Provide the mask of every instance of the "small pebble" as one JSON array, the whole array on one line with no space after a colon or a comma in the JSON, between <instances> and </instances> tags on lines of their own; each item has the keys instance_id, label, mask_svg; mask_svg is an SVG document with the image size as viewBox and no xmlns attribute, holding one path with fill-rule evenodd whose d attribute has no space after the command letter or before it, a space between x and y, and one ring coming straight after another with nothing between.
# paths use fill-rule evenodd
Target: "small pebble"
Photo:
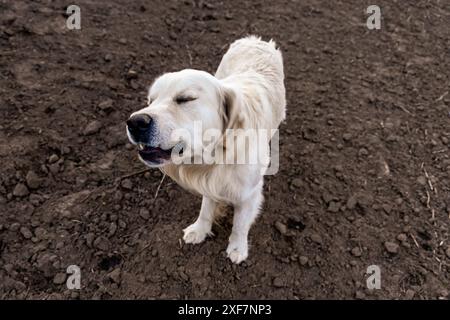
<instances>
[{"instance_id":1,"label":"small pebble","mask_svg":"<svg viewBox=\"0 0 450 320\"><path fill-rule=\"evenodd\" d=\"M291 185L296 188L301 188L303 185L303 183L301 179L300 178L296 178L292 180Z\"/></svg>"},{"instance_id":2,"label":"small pebble","mask_svg":"<svg viewBox=\"0 0 450 320\"><path fill-rule=\"evenodd\" d=\"M318 234L312 234L310 237L311 240L316 243L321 244L322 244L323 241L320 235Z\"/></svg>"},{"instance_id":3,"label":"small pebble","mask_svg":"<svg viewBox=\"0 0 450 320\"><path fill-rule=\"evenodd\" d=\"M150 214L149 210L145 209L146 208L141 208L139 212L139 214L143 219L148 220L150 216Z\"/></svg>"},{"instance_id":4,"label":"small pebble","mask_svg":"<svg viewBox=\"0 0 450 320\"><path fill-rule=\"evenodd\" d=\"M33 235L31 231L26 227L22 227L21 229L20 227L20 232L23 236L24 238L28 239L32 238Z\"/></svg>"},{"instance_id":5,"label":"small pebble","mask_svg":"<svg viewBox=\"0 0 450 320\"><path fill-rule=\"evenodd\" d=\"M41 183L41 180L37 175L35 172L30 170L27 174L26 176L26 180L28 187L32 189L38 189Z\"/></svg>"},{"instance_id":6,"label":"small pebble","mask_svg":"<svg viewBox=\"0 0 450 320\"><path fill-rule=\"evenodd\" d=\"M305 266L308 262L308 258L305 256L300 256L299 259L300 264L303 266Z\"/></svg>"},{"instance_id":7,"label":"small pebble","mask_svg":"<svg viewBox=\"0 0 450 320\"><path fill-rule=\"evenodd\" d=\"M116 233L117 229L117 224L115 222L111 222L109 229L109 230L108 236L110 237L114 235Z\"/></svg>"},{"instance_id":8,"label":"small pebble","mask_svg":"<svg viewBox=\"0 0 450 320\"><path fill-rule=\"evenodd\" d=\"M60 169L60 167L58 163L54 163L50 165L49 166L49 171L54 175L58 174L58 173Z\"/></svg>"},{"instance_id":9,"label":"small pebble","mask_svg":"<svg viewBox=\"0 0 450 320\"><path fill-rule=\"evenodd\" d=\"M351 254L356 257L360 257L362 254L362 252L360 248L359 247L355 247L351 250Z\"/></svg>"},{"instance_id":10,"label":"small pebble","mask_svg":"<svg viewBox=\"0 0 450 320\"><path fill-rule=\"evenodd\" d=\"M133 188L133 184L131 180L129 179L125 179L121 182L121 186L126 189L131 190Z\"/></svg>"},{"instance_id":11,"label":"small pebble","mask_svg":"<svg viewBox=\"0 0 450 320\"><path fill-rule=\"evenodd\" d=\"M20 183L16 185L13 191L13 195L16 197L23 197L28 195L29 193L29 191L25 184L21 183Z\"/></svg>"},{"instance_id":12,"label":"small pebble","mask_svg":"<svg viewBox=\"0 0 450 320\"><path fill-rule=\"evenodd\" d=\"M275 223L275 228L283 235L285 235L287 233L287 229L286 225L279 221L278 221L276 222Z\"/></svg>"},{"instance_id":13,"label":"small pebble","mask_svg":"<svg viewBox=\"0 0 450 320\"><path fill-rule=\"evenodd\" d=\"M116 283L120 283L121 275L121 270L118 268L116 268L108 274L108 276L112 281Z\"/></svg>"},{"instance_id":14,"label":"small pebble","mask_svg":"<svg viewBox=\"0 0 450 320\"><path fill-rule=\"evenodd\" d=\"M448 297L449 295L449 291L446 289L441 289L439 292L439 297L444 299Z\"/></svg>"},{"instance_id":15,"label":"small pebble","mask_svg":"<svg viewBox=\"0 0 450 320\"><path fill-rule=\"evenodd\" d=\"M103 111L107 113L113 111L113 100L108 98L109 99L107 99L103 101L98 104L98 108Z\"/></svg>"},{"instance_id":16,"label":"small pebble","mask_svg":"<svg viewBox=\"0 0 450 320\"><path fill-rule=\"evenodd\" d=\"M360 155L358 156L363 156L363 157L368 155L369 154L367 150L368 149L362 148L361 148L358 153Z\"/></svg>"},{"instance_id":17,"label":"small pebble","mask_svg":"<svg viewBox=\"0 0 450 320\"><path fill-rule=\"evenodd\" d=\"M94 240L94 246L100 250L104 251L108 251L110 247L110 242L105 237L101 236Z\"/></svg>"},{"instance_id":18,"label":"small pebble","mask_svg":"<svg viewBox=\"0 0 450 320\"><path fill-rule=\"evenodd\" d=\"M347 200L346 207L351 210L354 209L357 203L357 197L358 196L354 195L352 196Z\"/></svg>"},{"instance_id":19,"label":"small pebble","mask_svg":"<svg viewBox=\"0 0 450 320\"><path fill-rule=\"evenodd\" d=\"M53 154L49 157L48 162L50 163L54 163L58 161L59 159L58 155L54 154Z\"/></svg>"},{"instance_id":20,"label":"small pebble","mask_svg":"<svg viewBox=\"0 0 450 320\"><path fill-rule=\"evenodd\" d=\"M427 180L425 176L420 176L417 178L417 182L421 185L425 186L427 184Z\"/></svg>"},{"instance_id":21,"label":"small pebble","mask_svg":"<svg viewBox=\"0 0 450 320\"><path fill-rule=\"evenodd\" d=\"M352 137L350 133L344 133L342 137L344 141L350 141Z\"/></svg>"},{"instance_id":22,"label":"small pebble","mask_svg":"<svg viewBox=\"0 0 450 320\"><path fill-rule=\"evenodd\" d=\"M284 287L284 283L282 279L279 277L277 277L273 279L273 286L279 288Z\"/></svg>"},{"instance_id":23,"label":"small pebble","mask_svg":"<svg viewBox=\"0 0 450 320\"><path fill-rule=\"evenodd\" d=\"M53 281L53 283L59 285L65 283L66 279L66 276L68 276L64 273L57 273L54 278Z\"/></svg>"},{"instance_id":24,"label":"small pebble","mask_svg":"<svg viewBox=\"0 0 450 320\"><path fill-rule=\"evenodd\" d=\"M415 292L413 290L409 289L408 289L405 294L405 298L409 300L413 299L413 298L415 294Z\"/></svg>"}]
</instances>

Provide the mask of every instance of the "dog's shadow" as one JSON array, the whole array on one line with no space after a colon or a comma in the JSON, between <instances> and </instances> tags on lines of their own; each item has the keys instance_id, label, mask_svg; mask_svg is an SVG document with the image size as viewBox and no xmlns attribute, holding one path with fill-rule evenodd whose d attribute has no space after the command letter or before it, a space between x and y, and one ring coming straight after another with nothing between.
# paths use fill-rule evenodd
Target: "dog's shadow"
<instances>
[{"instance_id":1,"label":"dog's shadow","mask_svg":"<svg viewBox=\"0 0 450 320\"><path fill-rule=\"evenodd\" d=\"M219 204L216 209L214 213L214 222L212 227L212 231L214 235L214 238L220 239L223 238L227 238L231 232L233 224L233 218L234 210L233 206L225 204Z\"/></svg>"}]
</instances>

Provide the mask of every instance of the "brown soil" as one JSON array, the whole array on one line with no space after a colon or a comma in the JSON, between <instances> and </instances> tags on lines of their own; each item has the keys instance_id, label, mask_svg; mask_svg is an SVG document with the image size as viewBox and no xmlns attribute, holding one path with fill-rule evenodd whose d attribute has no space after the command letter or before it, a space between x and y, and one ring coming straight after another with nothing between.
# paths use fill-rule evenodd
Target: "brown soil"
<instances>
[{"instance_id":1,"label":"brown soil","mask_svg":"<svg viewBox=\"0 0 450 320\"><path fill-rule=\"evenodd\" d=\"M383 14L382 30L367 30L365 8L374 1L263 1L143 1L76 1L81 8L82 29L74 32L65 28L65 1L0 0L0 298L55 299L65 298L98 299L121 298L262 298L311 299L315 298L418 299L448 298L450 278L450 142L450 70L450 7L448 1L377 1ZM240 266L232 265L224 254L231 225L229 218L213 228L216 236L197 246L182 245L182 229L195 220L201 201L166 178L154 200L162 175L156 170L138 174L144 168L126 138L124 120L145 102L147 88L158 74L190 67L213 72L231 41L250 33L276 40L284 54L289 115L280 130L281 172L266 179L264 211L250 232L250 258ZM82 290L76 291L65 289L65 269L73 263L81 268ZM381 267L381 290L369 291L366 287L365 269L374 264Z\"/></svg>"}]
</instances>

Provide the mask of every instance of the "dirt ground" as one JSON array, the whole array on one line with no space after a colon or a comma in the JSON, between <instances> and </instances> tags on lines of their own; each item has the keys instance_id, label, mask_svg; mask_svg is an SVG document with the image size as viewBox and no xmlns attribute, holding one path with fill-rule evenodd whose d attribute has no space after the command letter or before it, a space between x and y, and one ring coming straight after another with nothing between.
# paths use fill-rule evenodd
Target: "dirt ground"
<instances>
[{"instance_id":1,"label":"dirt ground","mask_svg":"<svg viewBox=\"0 0 450 320\"><path fill-rule=\"evenodd\" d=\"M448 299L450 287L450 93L450 0L404 1L315 0L295 1L204 1L200 0L110 1L76 0L81 9L81 30L66 29L66 1L0 0L0 299L42 299L265 298L282 299ZM182 244L182 229L195 221L202 199L183 190L167 177L154 198L162 177L158 169L145 172L125 134L125 119L145 104L147 88L158 74L190 67L214 72L230 42L251 33L277 41L284 55L288 106L287 119L280 129L280 172L266 178L264 211L250 232L250 254L247 261L238 266L230 264L225 252L231 225L230 216L213 228L215 237L195 246ZM366 7L375 1L382 9L382 30L366 29ZM81 290L66 289L66 267L73 264L81 268ZM381 269L381 290L366 289L366 268L375 264Z\"/></svg>"}]
</instances>

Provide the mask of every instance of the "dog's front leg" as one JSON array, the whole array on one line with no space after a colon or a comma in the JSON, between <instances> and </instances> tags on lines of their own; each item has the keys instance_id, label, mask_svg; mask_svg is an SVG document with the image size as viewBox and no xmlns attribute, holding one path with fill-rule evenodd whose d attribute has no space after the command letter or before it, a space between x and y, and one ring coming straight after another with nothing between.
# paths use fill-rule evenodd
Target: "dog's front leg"
<instances>
[{"instance_id":1,"label":"dog's front leg","mask_svg":"<svg viewBox=\"0 0 450 320\"><path fill-rule=\"evenodd\" d=\"M195 244L200 243L205 239L207 235L212 235L211 229L214 218L214 213L217 203L211 199L205 196L203 196L201 208L200 213L196 221L192 224L183 230L184 234L183 240L187 243Z\"/></svg>"},{"instance_id":2,"label":"dog's front leg","mask_svg":"<svg viewBox=\"0 0 450 320\"><path fill-rule=\"evenodd\" d=\"M232 232L229 239L229 244L227 248L227 254L232 262L238 264L246 259L248 255L248 235L251 225L255 220L260 210L260 207L263 200L262 189L262 182L261 182L251 196L237 205L235 207Z\"/></svg>"}]
</instances>

